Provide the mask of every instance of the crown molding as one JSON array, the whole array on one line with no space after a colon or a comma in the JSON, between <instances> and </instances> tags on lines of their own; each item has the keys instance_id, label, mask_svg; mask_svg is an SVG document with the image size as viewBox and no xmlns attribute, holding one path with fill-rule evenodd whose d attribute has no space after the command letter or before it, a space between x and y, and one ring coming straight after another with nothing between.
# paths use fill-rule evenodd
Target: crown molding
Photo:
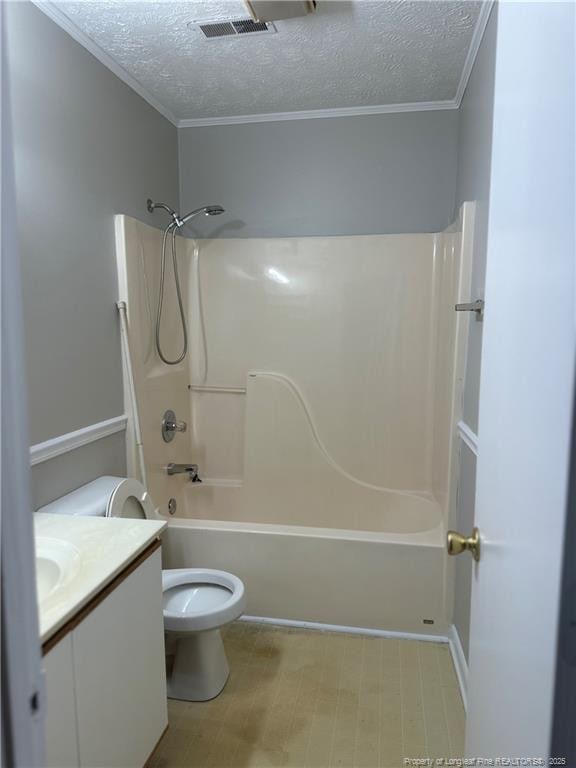
<instances>
[{"instance_id":1,"label":"crown molding","mask_svg":"<svg viewBox=\"0 0 576 768\"><path fill-rule=\"evenodd\" d=\"M177 124L178 128L185 128L252 123L285 121L326 118L400 113L457 109L458 105L455 100L417 102L381 105L340 108L333 108L299 111L227 116L190 119L180 119Z\"/></svg>"},{"instance_id":2,"label":"crown molding","mask_svg":"<svg viewBox=\"0 0 576 768\"><path fill-rule=\"evenodd\" d=\"M167 108L153 96L149 93L147 89L110 56L93 40L87 35L65 14L50 0L31 0L36 7L81 45L114 74L140 96L159 113L176 126L179 119Z\"/></svg>"},{"instance_id":3,"label":"crown molding","mask_svg":"<svg viewBox=\"0 0 576 768\"><path fill-rule=\"evenodd\" d=\"M454 100L457 109L460 107L481 44L492 9L495 4L495 0L484 0L478 18L473 34L464 64L459 82Z\"/></svg>"},{"instance_id":4,"label":"crown molding","mask_svg":"<svg viewBox=\"0 0 576 768\"><path fill-rule=\"evenodd\" d=\"M269 122L385 114L458 109L462 101L471 73L495 0L485 0L481 8L468 51L454 99L447 100L337 108L215 117L180 119L157 99L137 80L87 35L64 13L50 0L32 0L33 4L88 51L114 74L139 95L152 107L178 128L185 128Z\"/></svg>"}]
</instances>

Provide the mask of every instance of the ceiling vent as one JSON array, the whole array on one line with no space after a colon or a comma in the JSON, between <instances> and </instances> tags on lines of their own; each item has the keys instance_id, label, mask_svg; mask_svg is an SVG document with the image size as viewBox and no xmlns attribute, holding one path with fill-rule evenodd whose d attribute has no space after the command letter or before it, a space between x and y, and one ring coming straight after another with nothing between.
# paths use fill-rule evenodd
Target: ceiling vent
<instances>
[{"instance_id":1,"label":"ceiling vent","mask_svg":"<svg viewBox=\"0 0 576 768\"><path fill-rule=\"evenodd\" d=\"M252 36L256 35L276 33L277 30L274 24L269 22L259 22L249 18L242 18L244 19L203 21L197 21L191 22L188 26L193 29L197 29L205 39L227 38L248 35Z\"/></svg>"}]
</instances>

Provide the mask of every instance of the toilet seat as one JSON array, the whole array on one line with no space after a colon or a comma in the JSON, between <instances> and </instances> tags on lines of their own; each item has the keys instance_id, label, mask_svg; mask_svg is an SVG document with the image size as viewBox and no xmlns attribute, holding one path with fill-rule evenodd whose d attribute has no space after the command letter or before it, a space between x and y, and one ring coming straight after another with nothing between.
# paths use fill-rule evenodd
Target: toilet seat
<instances>
[{"instance_id":1,"label":"toilet seat","mask_svg":"<svg viewBox=\"0 0 576 768\"><path fill-rule=\"evenodd\" d=\"M245 610L245 592L243 582L232 574L222 571L210 569L169 569L162 572L164 626L167 631L178 632L195 632L216 629L237 619ZM170 605L171 600L175 603L175 596L168 594L169 590L180 586L185 587L189 585L191 592L193 587L222 587L230 593L226 600L219 591L213 590L202 595L200 601L190 600L190 609L182 607L183 600L179 600L179 605ZM201 602L203 607L197 611L194 607L194 602Z\"/></svg>"}]
</instances>

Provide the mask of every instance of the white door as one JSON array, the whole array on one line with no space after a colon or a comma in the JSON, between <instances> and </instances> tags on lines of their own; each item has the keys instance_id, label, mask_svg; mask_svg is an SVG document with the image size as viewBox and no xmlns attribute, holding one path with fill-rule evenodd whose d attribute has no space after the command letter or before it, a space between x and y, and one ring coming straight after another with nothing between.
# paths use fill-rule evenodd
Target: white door
<instances>
[{"instance_id":1,"label":"white door","mask_svg":"<svg viewBox=\"0 0 576 768\"><path fill-rule=\"evenodd\" d=\"M574 365L574 259L574 173L575 3L549 1L538 3L501 2L498 7L495 95L486 287L486 302L480 399L476 521L481 533L482 554L473 576L468 719L466 757L535 757L548 755L552 713L560 573L564 530Z\"/></svg>"}]
</instances>

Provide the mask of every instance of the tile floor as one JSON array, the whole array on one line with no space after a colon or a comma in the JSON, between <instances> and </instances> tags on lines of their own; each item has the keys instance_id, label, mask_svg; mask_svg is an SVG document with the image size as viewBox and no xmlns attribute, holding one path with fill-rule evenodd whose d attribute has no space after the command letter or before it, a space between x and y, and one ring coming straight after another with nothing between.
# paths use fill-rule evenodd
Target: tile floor
<instances>
[{"instance_id":1,"label":"tile floor","mask_svg":"<svg viewBox=\"0 0 576 768\"><path fill-rule=\"evenodd\" d=\"M150 768L175 768L181 766L200 768L333 768L405 768L404 758L458 757L463 754L464 712L448 646L442 644L313 631L237 621L225 629L224 639L232 672L224 692L206 704L169 700L169 730L149 764Z\"/></svg>"}]
</instances>

